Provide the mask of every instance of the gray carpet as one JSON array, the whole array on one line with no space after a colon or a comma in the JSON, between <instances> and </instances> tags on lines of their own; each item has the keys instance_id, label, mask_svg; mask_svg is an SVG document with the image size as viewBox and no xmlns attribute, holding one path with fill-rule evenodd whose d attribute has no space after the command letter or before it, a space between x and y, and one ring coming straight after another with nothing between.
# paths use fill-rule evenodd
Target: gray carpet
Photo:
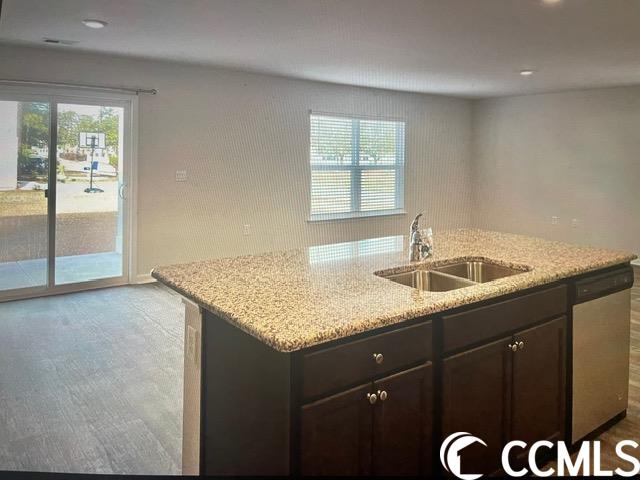
<instances>
[{"instance_id":1,"label":"gray carpet","mask_svg":"<svg viewBox=\"0 0 640 480\"><path fill-rule=\"evenodd\" d=\"M91 473L178 474L181 469L183 312L179 296L156 284L114 288L0 304L0 470L18 470Z\"/></svg>"}]
</instances>

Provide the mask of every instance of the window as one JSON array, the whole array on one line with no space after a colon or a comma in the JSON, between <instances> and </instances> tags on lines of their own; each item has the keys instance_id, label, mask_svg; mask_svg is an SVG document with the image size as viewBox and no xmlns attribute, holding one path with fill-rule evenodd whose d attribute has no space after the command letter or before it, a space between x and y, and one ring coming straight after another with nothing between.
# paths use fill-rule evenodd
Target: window
<instances>
[{"instance_id":1,"label":"window","mask_svg":"<svg viewBox=\"0 0 640 480\"><path fill-rule=\"evenodd\" d=\"M399 121L373 120L311 114L310 119L311 208L311 220L320 220L357 217L403 213L405 123Z\"/></svg>"}]
</instances>

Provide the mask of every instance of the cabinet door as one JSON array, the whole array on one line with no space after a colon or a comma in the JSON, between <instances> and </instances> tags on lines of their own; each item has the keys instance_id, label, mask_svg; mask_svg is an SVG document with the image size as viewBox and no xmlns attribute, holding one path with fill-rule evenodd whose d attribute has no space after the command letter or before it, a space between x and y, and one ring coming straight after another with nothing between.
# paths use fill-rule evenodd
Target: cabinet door
<instances>
[{"instance_id":1,"label":"cabinet door","mask_svg":"<svg viewBox=\"0 0 640 480\"><path fill-rule=\"evenodd\" d=\"M382 379L373 383L378 399L374 407L373 462L373 475L409 475L413 476L431 474L431 464L433 408L433 370L431 362L423 365Z\"/></svg>"},{"instance_id":2,"label":"cabinet door","mask_svg":"<svg viewBox=\"0 0 640 480\"><path fill-rule=\"evenodd\" d=\"M369 475L371 470L371 462L373 407L367 399L367 394L373 393L372 385L369 383L301 407L301 475Z\"/></svg>"},{"instance_id":3,"label":"cabinet door","mask_svg":"<svg viewBox=\"0 0 640 480\"><path fill-rule=\"evenodd\" d=\"M464 449L461 454L461 469L463 473L481 473L486 474L498 471L501 465L501 450L507 439L509 431L511 379L511 359L514 354L509 347L512 338L505 338L500 340L456 355L444 360L443 364L442 417L443 439L456 432L467 432L483 440L488 445L473 444Z\"/></svg>"},{"instance_id":4,"label":"cabinet door","mask_svg":"<svg viewBox=\"0 0 640 480\"><path fill-rule=\"evenodd\" d=\"M564 435L565 387L565 330L566 318L562 317L522 332L515 335L515 341L520 347L513 357L513 389L512 438L524 441L528 444L540 440L547 439L553 441L562 440Z\"/></svg>"}]
</instances>

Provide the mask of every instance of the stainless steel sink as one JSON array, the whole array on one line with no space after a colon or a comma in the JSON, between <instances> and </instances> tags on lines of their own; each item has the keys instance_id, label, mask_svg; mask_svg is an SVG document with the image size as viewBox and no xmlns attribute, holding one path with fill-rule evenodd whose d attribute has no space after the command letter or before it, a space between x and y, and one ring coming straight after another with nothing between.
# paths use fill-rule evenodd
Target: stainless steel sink
<instances>
[{"instance_id":1,"label":"stainless steel sink","mask_svg":"<svg viewBox=\"0 0 640 480\"><path fill-rule=\"evenodd\" d=\"M416 269L401 273L391 274L379 271L376 275L403 285L424 291L443 292L468 287L529 271L528 267L513 268L482 260L476 260L451 263L427 270Z\"/></svg>"},{"instance_id":2,"label":"stainless steel sink","mask_svg":"<svg viewBox=\"0 0 640 480\"><path fill-rule=\"evenodd\" d=\"M447 274L462 278L478 283L483 283L525 272L525 270L512 268L483 261L465 261L434 268L433 271Z\"/></svg>"},{"instance_id":3,"label":"stainless steel sink","mask_svg":"<svg viewBox=\"0 0 640 480\"><path fill-rule=\"evenodd\" d=\"M385 274L378 274L382 277L400 284L424 291L443 292L475 285L475 282L462 278L439 273L434 271L422 270L412 270L412 271L396 274L387 275Z\"/></svg>"}]
</instances>

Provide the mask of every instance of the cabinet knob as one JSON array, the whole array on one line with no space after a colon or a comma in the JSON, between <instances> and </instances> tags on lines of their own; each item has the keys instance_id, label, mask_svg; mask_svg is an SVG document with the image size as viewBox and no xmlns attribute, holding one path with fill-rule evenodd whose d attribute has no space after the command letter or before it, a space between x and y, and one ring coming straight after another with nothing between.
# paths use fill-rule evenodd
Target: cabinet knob
<instances>
[{"instance_id":1,"label":"cabinet knob","mask_svg":"<svg viewBox=\"0 0 640 480\"><path fill-rule=\"evenodd\" d=\"M518 346L515 342L514 344L509 344L508 347L512 352L516 352L518 350Z\"/></svg>"},{"instance_id":2,"label":"cabinet knob","mask_svg":"<svg viewBox=\"0 0 640 480\"><path fill-rule=\"evenodd\" d=\"M384 360L384 357L382 353L374 353L373 356L373 358L376 364L382 364Z\"/></svg>"},{"instance_id":3,"label":"cabinet knob","mask_svg":"<svg viewBox=\"0 0 640 480\"><path fill-rule=\"evenodd\" d=\"M367 398L370 404L372 405L376 403L377 399L377 395L375 394L368 393L367 396Z\"/></svg>"},{"instance_id":4,"label":"cabinet knob","mask_svg":"<svg viewBox=\"0 0 640 480\"><path fill-rule=\"evenodd\" d=\"M381 402L384 402L388 397L388 395L386 391L382 390L383 391L378 390L377 395Z\"/></svg>"},{"instance_id":5,"label":"cabinet knob","mask_svg":"<svg viewBox=\"0 0 640 480\"><path fill-rule=\"evenodd\" d=\"M519 342L518 343L518 349L521 350L524 348L524 343L525 342L521 341Z\"/></svg>"}]
</instances>

